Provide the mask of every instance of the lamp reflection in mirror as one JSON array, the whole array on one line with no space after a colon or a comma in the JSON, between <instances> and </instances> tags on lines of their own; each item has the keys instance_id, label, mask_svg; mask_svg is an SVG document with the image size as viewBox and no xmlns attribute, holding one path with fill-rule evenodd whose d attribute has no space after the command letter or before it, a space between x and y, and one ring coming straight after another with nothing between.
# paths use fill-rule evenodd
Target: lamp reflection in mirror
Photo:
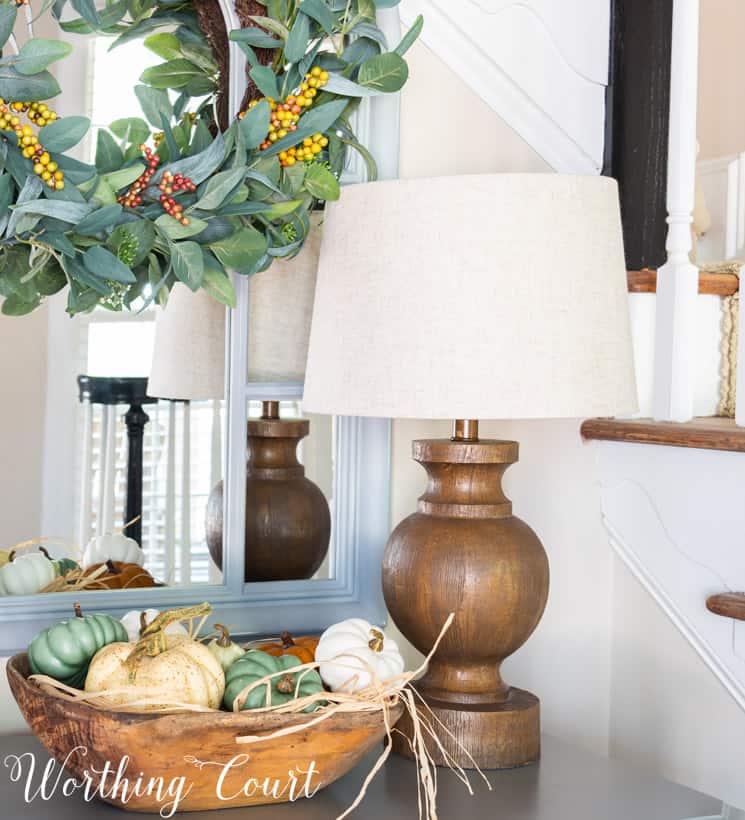
<instances>
[{"instance_id":1,"label":"lamp reflection in mirror","mask_svg":"<svg viewBox=\"0 0 745 820\"><path fill-rule=\"evenodd\" d=\"M279 415L279 402L270 398L277 385L298 384L302 390L320 241L319 217L315 218L303 249L292 259L274 262L270 270L253 275L249 291L249 383L266 383L261 418L247 420L247 455L245 581L293 580L313 577L328 552L331 525L328 503L320 489L306 477L304 467L297 459L298 443L309 434L309 422L304 419L282 419ZM179 400L222 397L224 389L225 310L204 291L193 293L181 284L175 286L157 325L154 357L149 394ZM208 501L205 522L207 546L217 567L222 568L223 530L223 481L216 483Z\"/></svg>"},{"instance_id":2,"label":"lamp reflection in mirror","mask_svg":"<svg viewBox=\"0 0 745 820\"><path fill-rule=\"evenodd\" d=\"M636 406L625 267L616 183L609 178L537 174L502 174L383 182L346 187L342 200L327 207L306 375L305 408L312 412L396 418L456 419L451 439L414 441L413 455L428 471L428 484L415 513L399 524L388 541L383 564L383 589L388 610L402 633L420 652L429 653L450 611L456 618L416 688L452 735L440 734L448 754L462 767L505 768L533 763L540 754L539 699L531 693L508 685L499 674L502 661L523 645L539 623L547 600L549 580L548 558L536 534L515 515L501 487L502 474L518 457L518 442L480 439L477 419L568 418L633 412ZM411 754L408 742L399 735L393 743L402 754ZM445 763L440 749L429 749L438 763Z\"/></svg>"}]
</instances>

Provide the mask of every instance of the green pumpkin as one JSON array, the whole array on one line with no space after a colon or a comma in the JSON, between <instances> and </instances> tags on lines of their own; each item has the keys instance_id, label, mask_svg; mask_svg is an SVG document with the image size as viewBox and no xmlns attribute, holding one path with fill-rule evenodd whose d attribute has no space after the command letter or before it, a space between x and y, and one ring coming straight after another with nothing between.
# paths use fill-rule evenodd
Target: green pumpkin
<instances>
[{"instance_id":1,"label":"green pumpkin","mask_svg":"<svg viewBox=\"0 0 745 820\"><path fill-rule=\"evenodd\" d=\"M260 650L251 650L231 664L226 674L226 687L223 701L225 708L232 711L234 701L241 691L251 684L270 674L287 670L287 675L279 675L264 685L257 687L251 691L242 707L244 710L261 708L267 706L267 687L270 694L270 705L280 705L295 699L296 687L298 697L303 697L325 691L320 677L316 669L302 670L294 675L290 670L302 665L298 658L289 655L273 656ZM303 711L310 712L324 703L320 700L306 707Z\"/></svg>"},{"instance_id":2,"label":"green pumpkin","mask_svg":"<svg viewBox=\"0 0 745 820\"><path fill-rule=\"evenodd\" d=\"M79 564L72 559L64 557L52 561L55 571L58 576L64 576L71 571L80 569Z\"/></svg>"},{"instance_id":3,"label":"green pumpkin","mask_svg":"<svg viewBox=\"0 0 745 820\"><path fill-rule=\"evenodd\" d=\"M47 675L70 686L82 689L91 659L100 649L111 643L128 641L127 632L120 621L106 614L93 614L83 616L76 607L76 617L63 621L43 630L33 638L28 648L29 663L33 673Z\"/></svg>"}]
</instances>

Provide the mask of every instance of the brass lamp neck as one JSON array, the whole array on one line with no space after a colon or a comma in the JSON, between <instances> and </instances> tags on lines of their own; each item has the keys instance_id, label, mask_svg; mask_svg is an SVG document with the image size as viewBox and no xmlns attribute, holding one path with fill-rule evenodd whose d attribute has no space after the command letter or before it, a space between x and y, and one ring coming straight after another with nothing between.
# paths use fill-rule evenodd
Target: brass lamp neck
<instances>
[{"instance_id":1,"label":"brass lamp neck","mask_svg":"<svg viewBox=\"0 0 745 820\"><path fill-rule=\"evenodd\" d=\"M262 411L261 420L276 420L280 418L279 409L279 401L266 401L262 401Z\"/></svg>"},{"instance_id":2,"label":"brass lamp neck","mask_svg":"<svg viewBox=\"0 0 745 820\"><path fill-rule=\"evenodd\" d=\"M452 441L460 441L471 442L479 440L479 421L475 419L456 419L453 423L453 432L451 438Z\"/></svg>"}]
</instances>

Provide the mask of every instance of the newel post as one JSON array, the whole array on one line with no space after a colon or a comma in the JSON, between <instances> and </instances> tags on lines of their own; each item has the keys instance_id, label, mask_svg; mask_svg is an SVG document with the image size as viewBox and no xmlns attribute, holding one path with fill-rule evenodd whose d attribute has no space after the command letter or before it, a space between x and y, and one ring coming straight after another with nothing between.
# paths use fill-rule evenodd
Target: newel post
<instances>
[{"instance_id":1,"label":"newel post","mask_svg":"<svg viewBox=\"0 0 745 820\"><path fill-rule=\"evenodd\" d=\"M690 262L692 214L695 186L697 90L698 80L699 0L674 0L673 13L667 189L668 230L666 243L667 261L658 271L657 284L655 354L654 362L655 378L653 411L655 419L682 422L690 420L693 415L693 366L695 315L698 286L698 269Z\"/></svg>"}]
</instances>

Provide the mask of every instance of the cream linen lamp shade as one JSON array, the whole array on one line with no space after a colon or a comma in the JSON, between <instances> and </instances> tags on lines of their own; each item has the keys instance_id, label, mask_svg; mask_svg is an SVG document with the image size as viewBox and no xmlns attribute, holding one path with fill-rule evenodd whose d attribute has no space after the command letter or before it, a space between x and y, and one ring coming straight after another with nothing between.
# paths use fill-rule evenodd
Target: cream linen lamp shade
<instances>
[{"instance_id":1,"label":"cream linen lamp shade","mask_svg":"<svg viewBox=\"0 0 745 820\"><path fill-rule=\"evenodd\" d=\"M302 382L304 378L320 244L320 214L311 217L311 230L301 251L291 259L274 261L269 270L251 276L249 290L249 319L248 380L255 382ZM166 307L157 317L152 368L147 393L161 398L192 400L224 397L225 309L201 289L195 293L179 282L173 288Z\"/></svg>"},{"instance_id":2,"label":"cream linen lamp shade","mask_svg":"<svg viewBox=\"0 0 745 820\"><path fill-rule=\"evenodd\" d=\"M201 400L222 397L224 392L225 308L202 290L193 292L183 284L177 282L171 290L166 307L157 315L152 365L147 390L149 396L177 400Z\"/></svg>"},{"instance_id":3,"label":"cream linen lamp shade","mask_svg":"<svg viewBox=\"0 0 745 820\"><path fill-rule=\"evenodd\" d=\"M626 274L616 181L605 177L546 174L497 174L379 182L345 187L340 202L327 205L305 382L304 409L310 412L377 417L507 419L626 414L637 410L630 332Z\"/></svg>"}]
</instances>

